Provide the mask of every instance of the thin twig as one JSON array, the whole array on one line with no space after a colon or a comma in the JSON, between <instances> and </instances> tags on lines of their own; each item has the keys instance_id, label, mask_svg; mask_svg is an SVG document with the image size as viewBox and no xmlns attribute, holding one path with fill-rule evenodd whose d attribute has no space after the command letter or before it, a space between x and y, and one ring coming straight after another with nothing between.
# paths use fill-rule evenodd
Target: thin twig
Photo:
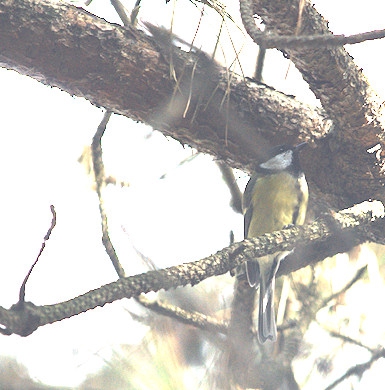
<instances>
[{"instance_id":1,"label":"thin twig","mask_svg":"<svg viewBox=\"0 0 385 390\"><path fill-rule=\"evenodd\" d=\"M101 140L104 134L108 122L112 114L110 111L106 111L102 120L93 138L91 146L92 155L92 159L95 176L96 188L99 200L99 210L101 218L102 230L102 241L106 251L119 277L124 277L125 273L123 268L120 263L114 247L109 236L109 232L107 214L104 205L102 191L105 185L105 178L104 165L102 155Z\"/></svg>"},{"instance_id":2,"label":"thin twig","mask_svg":"<svg viewBox=\"0 0 385 390\"><path fill-rule=\"evenodd\" d=\"M346 336L331 330L328 331L328 332L332 337L340 339L345 342L358 346L367 350L372 353L375 353L376 351L375 349L371 348L368 346L363 344L359 341L351 338L348 336Z\"/></svg>"},{"instance_id":3,"label":"thin twig","mask_svg":"<svg viewBox=\"0 0 385 390\"><path fill-rule=\"evenodd\" d=\"M124 7L120 1L121 0L110 0L111 5L113 6L118 14L124 25L125 26L130 26L131 24L130 20L127 15L125 11Z\"/></svg>"},{"instance_id":4,"label":"thin twig","mask_svg":"<svg viewBox=\"0 0 385 390\"><path fill-rule=\"evenodd\" d=\"M359 269L351 280L341 289L335 293L324 299L322 306L323 307L327 305L327 303L336 298L347 291L350 288L360 279L361 279L363 275L367 268L367 266L365 265Z\"/></svg>"},{"instance_id":5,"label":"thin twig","mask_svg":"<svg viewBox=\"0 0 385 390\"><path fill-rule=\"evenodd\" d=\"M137 298L137 301L146 307L160 314L165 315L176 320L185 324L190 325L203 330L212 332L216 333L227 334L227 324L214 318L214 317L207 316L195 311L188 311L161 301L151 301L142 295Z\"/></svg>"},{"instance_id":6,"label":"thin twig","mask_svg":"<svg viewBox=\"0 0 385 390\"><path fill-rule=\"evenodd\" d=\"M230 205L234 211L238 213L242 213L242 194L236 181L232 168L228 165L222 161L218 161L217 164L222 174L223 179L230 191L231 197Z\"/></svg>"},{"instance_id":7,"label":"thin twig","mask_svg":"<svg viewBox=\"0 0 385 390\"><path fill-rule=\"evenodd\" d=\"M107 253L110 258L119 277L122 278L126 276L123 268L121 265L109 235L108 223L102 195L102 190L106 183L105 180L104 165L102 156L101 139L104 134L108 122L112 113L107 111L104 116L93 138L91 150L92 150L92 159L95 173L96 187L99 199L99 208L102 224L103 237L102 240ZM184 323L188 323L188 321L194 321L202 327L206 324L207 328L210 328L211 321L198 313L190 313L175 306L157 302L150 302L145 296L135 297L135 299L142 305L159 313L176 319ZM211 328L215 325L214 323Z\"/></svg>"},{"instance_id":8,"label":"thin twig","mask_svg":"<svg viewBox=\"0 0 385 390\"><path fill-rule=\"evenodd\" d=\"M263 80L262 74L263 70L264 63L266 54L266 48L260 46L258 51L256 67L254 77L258 82L262 82Z\"/></svg>"},{"instance_id":9,"label":"thin twig","mask_svg":"<svg viewBox=\"0 0 385 390\"><path fill-rule=\"evenodd\" d=\"M50 208L52 215L51 225L46 234L44 238L39 252L36 258L36 259L30 268L20 288L19 295L19 300L18 305L22 305L25 301L25 294L26 284L33 270L44 250L45 248L47 240L48 241L53 230L56 225L56 213L55 209L53 205L51 205Z\"/></svg>"},{"instance_id":10,"label":"thin twig","mask_svg":"<svg viewBox=\"0 0 385 390\"><path fill-rule=\"evenodd\" d=\"M269 48L286 49L302 47L302 48L309 47L315 48L318 47L342 46L348 44L355 44L370 40L380 39L385 37L385 29L372 31L348 36L342 35L324 34L310 35L304 36L296 35L284 36L265 34L256 26L253 15L251 0L240 0L240 12L243 24L247 32L254 41L256 43L262 47Z\"/></svg>"},{"instance_id":11,"label":"thin twig","mask_svg":"<svg viewBox=\"0 0 385 390\"><path fill-rule=\"evenodd\" d=\"M133 9L132 9L130 17L130 22L132 26L136 26L137 22L137 18L140 8L140 6L141 0L136 0L136 2Z\"/></svg>"},{"instance_id":12,"label":"thin twig","mask_svg":"<svg viewBox=\"0 0 385 390\"><path fill-rule=\"evenodd\" d=\"M360 364L358 364L348 369L345 374L344 374L325 389L326 390L331 390L333 389L339 384L351 376L355 375L356 376L361 377L364 373L366 371L371 367L374 362L381 358L385 358L385 349L380 349L374 354L370 360L364 363Z\"/></svg>"}]
</instances>

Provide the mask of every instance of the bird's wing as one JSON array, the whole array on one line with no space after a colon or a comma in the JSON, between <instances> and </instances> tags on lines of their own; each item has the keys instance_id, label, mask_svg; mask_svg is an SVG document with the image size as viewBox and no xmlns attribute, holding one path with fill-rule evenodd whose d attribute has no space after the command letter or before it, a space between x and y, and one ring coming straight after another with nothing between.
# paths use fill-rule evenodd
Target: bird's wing
<instances>
[{"instance_id":1,"label":"bird's wing","mask_svg":"<svg viewBox=\"0 0 385 390\"><path fill-rule=\"evenodd\" d=\"M259 263L256 261L247 261L246 264L246 274L249 285L256 288L259 286L260 282L260 274Z\"/></svg>"},{"instance_id":2,"label":"bird's wing","mask_svg":"<svg viewBox=\"0 0 385 390\"><path fill-rule=\"evenodd\" d=\"M249 180L244 191L242 204L244 217L244 238L248 238L248 232L252 217L253 213L252 198L254 186L257 180L258 180L258 177L255 173Z\"/></svg>"}]
</instances>

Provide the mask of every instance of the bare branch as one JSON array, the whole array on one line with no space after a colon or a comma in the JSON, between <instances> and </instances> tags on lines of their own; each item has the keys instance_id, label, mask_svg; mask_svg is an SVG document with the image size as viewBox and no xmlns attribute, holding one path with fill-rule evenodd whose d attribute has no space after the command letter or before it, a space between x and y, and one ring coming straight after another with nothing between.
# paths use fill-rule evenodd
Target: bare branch
<instances>
[{"instance_id":1,"label":"bare branch","mask_svg":"<svg viewBox=\"0 0 385 390\"><path fill-rule=\"evenodd\" d=\"M328 332L332 337L337 338L345 342L358 346L367 350L373 354L377 351L376 350L368 346L363 344L357 340L353 339L349 337L336 332L331 330L328 330Z\"/></svg>"},{"instance_id":2,"label":"bare branch","mask_svg":"<svg viewBox=\"0 0 385 390\"><path fill-rule=\"evenodd\" d=\"M339 384L351 376L356 376L361 377L364 373L366 371L372 366L372 364L381 358L385 358L385 349L380 349L375 353L373 354L372 358L368 361L364 363L355 365L348 370L347 369L346 373L339 378L326 388L325 390L331 390L333 389Z\"/></svg>"},{"instance_id":3,"label":"bare branch","mask_svg":"<svg viewBox=\"0 0 385 390\"><path fill-rule=\"evenodd\" d=\"M342 35L323 34L319 35L296 35L286 36L270 34L266 34L259 29L256 25L253 16L253 9L251 0L240 0L240 12L242 21L247 32L254 41L254 42L264 48L290 49L291 48L312 48L323 47L342 46L348 44L352 44L361 43L365 41L372 40L381 39L385 37L385 29L372 31L348 36Z\"/></svg>"},{"instance_id":4,"label":"bare branch","mask_svg":"<svg viewBox=\"0 0 385 390\"><path fill-rule=\"evenodd\" d=\"M35 260L25 278L20 288L19 295L19 301L17 305L22 305L25 301L25 292L26 284L35 266L39 260L45 248L46 244L46 243L49 239L53 230L56 225L56 213L55 209L53 205L51 205L50 208L52 215L51 225L47 232L45 236L39 252Z\"/></svg>"},{"instance_id":5,"label":"bare branch","mask_svg":"<svg viewBox=\"0 0 385 390\"><path fill-rule=\"evenodd\" d=\"M58 321L123 298L131 298L152 291L166 290L189 284L194 285L212 276L221 275L238 266L245 261L280 251L292 249L299 240L303 249L309 244L305 256L299 258L301 251L299 245L291 256L292 262L287 258L280 269L279 274L286 274L326 257L347 249L369 240L383 239L383 229L384 207L379 201L375 202L366 202L335 214L333 221L338 221L338 228L335 222L331 223L330 218L319 219L311 224L287 229L237 243L201 260L143 274L122 278L115 282L108 284L65 302L52 305L36 306L26 301L21 309L17 304L12 306L9 311L0 307L0 327L4 334L16 333L23 336L27 336L41 326ZM367 224L373 227L375 223L379 224L378 229L380 237L376 236L366 228ZM329 243L335 239L339 245Z\"/></svg>"},{"instance_id":6,"label":"bare branch","mask_svg":"<svg viewBox=\"0 0 385 390\"><path fill-rule=\"evenodd\" d=\"M296 143L300 139L313 140L327 133L332 125L320 110L310 107L265 85L260 85L236 75L228 76L228 71L214 62L201 51L187 53L174 46L169 47L173 37L158 28L158 35L154 38L129 26L125 28L111 24L81 9L65 3L42 0L37 3L27 0L20 0L16 2L0 2L0 10L4 23L0 23L0 64L61 89L73 95L84 97L94 104L138 121L142 121L170 136L203 152L207 152L239 168L244 168L252 162L261 158L268 147L277 143ZM178 95L172 98L176 83L170 76L170 58L180 82ZM191 75L194 68L194 90L190 100L190 109L187 116L182 117L191 89ZM231 89L228 114L224 112L221 102ZM29 38L27 45L18 32L21 28ZM202 90L206 91L202 106L198 104L202 94ZM41 35L43 31L52 31L49 35ZM65 67L59 66L66 57ZM40 53L31 58L31 53Z\"/></svg>"},{"instance_id":7,"label":"bare branch","mask_svg":"<svg viewBox=\"0 0 385 390\"><path fill-rule=\"evenodd\" d=\"M324 299L324 300L321 306L322 307L326 306L328 302L329 302L344 293L354 285L358 280L362 278L364 274L367 269L366 265L357 270L357 271L353 278L343 287L342 286L341 290Z\"/></svg>"},{"instance_id":8,"label":"bare branch","mask_svg":"<svg viewBox=\"0 0 385 390\"><path fill-rule=\"evenodd\" d=\"M141 0L136 0L135 4L131 12L130 19L130 21L131 25L136 26L137 22L137 18L139 13Z\"/></svg>"},{"instance_id":9,"label":"bare branch","mask_svg":"<svg viewBox=\"0 0 385 390\"><path fill-rule=\"evenodd\" d=\"M265 48L261 46L259 48L257 59L256 67L254 75L255 79L259 82L263 82L263 78L262 74L265 60L266 52L266 48Z\"/></svg>"},{"instance_id":10,"label":"bare branch","mask_svg":"<svg viewBox=\"0 0 385 390\"><path fill-rule=\"evenodd\" d=\"M218 160L217 165L221 171L224 180L229 189L231 196L230 206L232 207L234 211L238 213L242 213L242 194L237 184L232 168L225 163Z\"/></svg>"},{"instance_id":11,"label":"bare branch","mask_svg":"<svg viewBox=\"0 0 385 390\"><path fill-rule=\"evenodd\" d=\"M313 109L264 85L256 84L234 75L229 78L227 72L202 52L186 53L170 44L172 37L162 41L159 34L152 38L130 27L124 28L110 24L80 9L67 4L42 0L37 3L25 0L14 2L0 2L0 10L4 23L0 23L0 64L76 95L85 97L94 104L148 124L168 135L203 152L207 152L241 169L252 169L252 163L263 158L264 151L272 144L295 143L299 140L320 138L329 131L331 124L321 111ZM333 138L317 143L317 149L303 154L307 178L315 183L322 192L339 197L332 202L338 210L369 198L381 200L384 196L382 184L384 180L382 154L385 149L381 119L382 101L371 92L366 79L343 48L298 49L289 49L293 61L334 122ZM253 8L277 34L295 34L298 18L298 1L290 0L253 0ZM330 34L326 23L307 1L304 8L301 35ZM176 84L169 76L170 57L179 80L178 96L171 98ZM231 89L228 111L224 114L221 103ZM18 33L21 28L29 38L28 45ZM192 71L195 79L194 92L190 97ZM366 152L378 144L380 154ZM189 98L190 102L188 116L182 117ZM207 93L201 106L203 85ZM67 59L65 67L61 66L63 57ZM51 34L42 36L42 31L51 31ZM40 53L31 57L30 53Z\"/></svg>"},{"instance_id":12,"label":"bare branch","mask_svg":"<svg viewBox=\"0 0 385 390\"><path fill-rule=\"evenodd\" d=\"M123 4L119 1L121 0L110 0L111 4L115 9L118 14L124 25L124 26L128 26L132 23L131 22L126 13Z\"/></svg>"},{"instance_id":13,"label":"bare branch","mask_svg":"<svg viewBox=\"0 0 385 390\"><path fill-rule=\"evenodd\" d=\"M215 333L227 334L227 324L212 317L207 316L195 311L188 311L161 301L149 301L146 297L142 295L137 299L143 306L156 312L167 316L185 324L190 325L203 330L208 331Z\"/></svg>"},{"instance_id":14,"label":"bare branch","mask_svg":"<svg viewBox=\"0 0 385 390\"><path fill-rule=\"evenodd\" d=\"M322 144L323 151L313 151L311 154L313 158L306 173L308 179L315 182L322 192L333 193L345 193L350 199L350 203L339 202L338 209L345 208L350 204L357 203L367 199L377 199L385 201L383 189L385 158L385 144L384 140L385 126L383 112L383 99L374 92L363 74L344 47L321 47L315 49L304 47L289 48L285 51L299 71L334 123L334 130L329 140ZM248 19L245 23L247 29L255 24L250 15L256 14L263 20L268 30L280 35L292 35L311 36L315 35L332 36L328 24L309 1L300 2L296 0L252 0L252 13L247 13ZM325 167L325 160L329 160L328 167ZM376 147L377 152L369 152Z\"/></svg>"},{"instance_id":15,"label":"bare branch","mask_svg":"<svg viewBox=\"0 0 385 390\"><path fill-rule=\"evenodd\" d=\"M106 111L102 120L93 138L92 145L91 144L93 166L95 175L96 187L99 200L99 210L101 218L102 230L102 241L108 255L119 277L124 277L125 273L117 255L114 247L110 239L109 234L107 214L104 207L104 203L102 194L102 190L105 185L105 180L104 165L102 155L101 140L112 113L110 111Z\"/></svg>"},{"instance_id":16,"label":"bare branch","mask_svg":"<svg viewBox=\"0 0 385 390\"><path fill-rule=\"evenodd\" d=\"M107 111L104 116L93 138L91 150L92 150L92 159L95 176L96 188L99 200L99 206L102 228L102 241L106 251L120 279L125 278L125 272L120 262L110 237L109 231L107 214L104 205L104 201L102 193L106 183L103 158L101 144L101 140L105 132L107 124L111 116L111 112ZM159 313L178 320L183 323L195 324L196 326L213 330L220 331L220 325L216 324L214 319L210 319L205 316L198 313L191 313L172 305L161 302L151 302L143 295L135 298L138 302L147 308ZM226 327L222 326L222 334ZM138 254L143 255L136 250ZM149 263L147 258L147 264Z\"/></svg>"}]
</instances>

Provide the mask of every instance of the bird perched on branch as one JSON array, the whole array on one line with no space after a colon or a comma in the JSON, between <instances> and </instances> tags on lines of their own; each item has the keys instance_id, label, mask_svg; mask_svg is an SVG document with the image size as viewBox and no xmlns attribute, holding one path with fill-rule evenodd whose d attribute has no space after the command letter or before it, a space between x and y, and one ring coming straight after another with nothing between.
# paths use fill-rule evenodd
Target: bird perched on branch
<instances>
[{"instance_id":1,"label":"bird perched on branch","mask_svg":"<svg viewBox=\"0 0 385 390\"><path fill-rule=\"evenodd\" d=\"M252 176L247 184L243 197L244 229L245 238L257 237L265 233L269 233L293 225L302 225L305 221L308 199L308 186L299 162L299 152L308 144L302 143L296 146L281 145L273 148L268 155L267 160L258 165L256 171ZM260 285L258 332L259 341L263 344L267 340L276 341L277 333L274 306L274 296L275 276L281 262L290 252L279 252L246 262L246 274L250 286L256 288Z\"/></svg>"}]
</instances>

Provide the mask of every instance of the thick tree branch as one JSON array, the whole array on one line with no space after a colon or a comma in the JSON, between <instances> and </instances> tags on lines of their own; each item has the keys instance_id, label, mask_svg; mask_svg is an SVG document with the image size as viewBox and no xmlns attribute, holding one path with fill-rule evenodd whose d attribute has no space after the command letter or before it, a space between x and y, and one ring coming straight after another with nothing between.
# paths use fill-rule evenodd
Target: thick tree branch
<instances>
[{"instance_id":1,"label":"thick tree branch","mask_svg":"<svg viewBox=\"0 0 385 390\"><path fill-rule=\"evenodd\" d=\"M155 28L151 30L156 36L155 40L139 31L110 24L81 9L65 4L46 1L10 0L0 4L0 64L76 95L85 97L94 104L103 106L110 110L144 122L184 143L222 159L239 168L252 167L249 163L260 159L270 143L295 143L299 139L319 138L328 132L330 124L321 113L265 86L256 84L233 75L229 81L227 72L200 52L188 53L171 46L171 37ZM336 124L332 138L318 144L318 148L304 153L304 166L310 182L314 182L322 192L339 196L338 209L366 199L383 199L383 128L380 122L381 102L369 88L367 82L343 48L320 48L312 50L299 48L288 52L291 58ZM281 1L254 0L252 9L264 19L272 33L294 34L298 23L298 3L294 1ZM307 2L302 15L301 35L330 34L325 21ZM171 63L179 87L169 75Z\"/></svg>"},{"instance_id":2,"label":"thick tree branch","mask_svg":"<svg viewBox=\"0 0 385 390\"><path fill-rule=\"evenodd\" d=\"M238 266L248 259L253 259L279 251L289 250L296 246L294 253L281 264L279 275L286 274L339 252L343 252L354 246L367 241L383 241L383 229L384 208L381 202L365 202L350 209L335 214L334 218L329 217L320 219L313 223L302 227L296 227L264 235L258 238L245 240L234 244L204 259L194 262L124 278L91 291L68 301L52 305L36 306L29 302L25 302L22 306L16 304L9 310L0 307L0 331L4 334L10 334L14 333L24 336L31 334L39 327L62 320L92 309L120 299L135 297L142 293L153 291L165 290L189 284L194 285L212 276L223 274ZM377 230L373 229L373 225L378 225ZM371 231L378 231L377 235ZM302 244L297 246L298 241ZM371 229L366 228L370 225Z\"/></svg>"},{"instance_id":3,"label":"thick tree branch","mask_svg":"<svg viewBox=\"0 0 385 390\"><path fill-rule=\"evenodd\" d=\"M30 76L46 84L59 87L72 95L84 97L94 104L136 120L144 122L184 143L228 161L234 166L242 168L264 156L267 146L283 142L294 143L301 139L313 139L321 137L329 131L331 123L325 119L321 111L300 103L293 98L280 93L269 87L232 75L230 81L227 70L219 66L201 52L187 53L171 45L170 34L162 34L160 29L153 28L156 39L130 27L125 28L111 24L81 9L67 4L47 1L10 0L0 3L0 65ZM171 63L177 78L178 89L170 75ZM223 104L229 98L229 104Z\"/></svg>"},{"instance_id":4,"label":"thick tree branch","mask_svg":"<svg viewBox=\"0 0 385 390\"><path fill-rule=\"evenodd\" d=\"M383 106L382 101L372 90L362 72L354 63L352 57L342 47L320 47L312 49L307 47L298 47L287 51L292 61L302 74L305 80L335 124L333 135L328 142L321 145L318 151L312 153L313 163L309 165L307 175L325 192L345 194L353 204L369 198L384 200L383 186L384 174L384 123L382 119ZM300 17L299 6L300 2L296 0L252 0L252 13L257 14L263 19L272 34L287 35L331 35L326 22L309 1L305 1ZM325 163L321 162L326 155L329 159L329 166L325 170ZM246 4L246 13L248 0L242 0L242 4ZM374 152L369 152L375 145L378 145ZM345 206L341 203L340 208Z\"/></svg>"}]
</instances>

